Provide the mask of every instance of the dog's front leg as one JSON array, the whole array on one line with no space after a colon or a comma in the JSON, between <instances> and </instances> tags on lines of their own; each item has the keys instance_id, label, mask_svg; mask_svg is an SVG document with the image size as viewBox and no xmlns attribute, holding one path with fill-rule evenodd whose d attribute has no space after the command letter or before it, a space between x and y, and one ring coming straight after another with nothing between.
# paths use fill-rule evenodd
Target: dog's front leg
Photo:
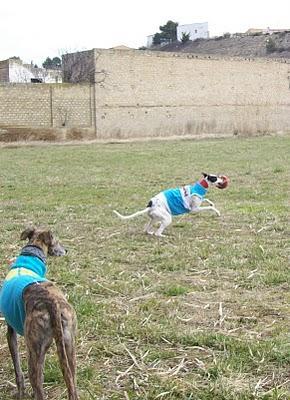
<instances>
[{"instance_id":1,"label":"dog's front leg","mask_svg":"<svg viewBox=\"0 0 290 400\"><path fill-rule=\"evenodd\" d=\"M208 202L206 203L210 204L210 206L214 207L214 203L208 199L206 197L205 199L204 197L203 202Z\"/></svg>"},{"instance_id":2,"label":"dog's front leg","mask_svg":"<svg viewBox=\"0 0 290 400\"><path fill-rule=\"evenodd\" d=\"M191 210L192 212L196 213L206 211L213 211L219 216L220 216L220 212L215 207L211 206L208 206L204 207L197 207Z\"/></svg>"},{"instance_id":3,"label":"dog's front leg","mask_svg":"<svg viewBox=\"0 0 290 400\"><path fill-rule=\"evenodd\" d=\"M23 399L25 393L25 389L24 378L20 363L20 359L18 349L17 336L16 332L12 327L8 325L7 333L7 337L8 345L13 362L14 369L16 378L17 389L18 393L17 394L17 399L21 400L22 399Z\"/></svg>"}]
</instances>

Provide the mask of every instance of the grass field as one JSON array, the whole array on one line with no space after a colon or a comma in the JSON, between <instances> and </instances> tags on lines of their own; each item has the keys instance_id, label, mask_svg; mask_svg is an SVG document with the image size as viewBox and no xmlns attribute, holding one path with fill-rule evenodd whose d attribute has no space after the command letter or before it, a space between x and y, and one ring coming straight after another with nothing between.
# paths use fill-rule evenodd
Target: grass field
<instances>
[{"instance_id":1,"label":"grass field","mask_svg":"<svg viewBox=\"0 0 290 400\"><path fill-rule=\"evenodd\" d=\"M8 258L17 255L22 245L19 239L20 232L28 224L49 226L70 251L66 257L48 260L49 278L58 284L68 295L77 312L79 329L77 342L78 382L81 400L102 399L219 400L290 399L289 217L290 137L262 137L247 139L216 139L200 141L165 141L78 145L70 146L6 147L0 149L0 280L5 276ZM167 231L168 237L160 239L143 235L144 216L127 222L120 221L111 213L114 208L127 214L145 207L151 196L166 188L177 186L197 180L203 170L214 173L225 173L232 179L228 190L211 189L208 196L222 213L220 219L212 214L177 216ZM45 371L45 389L49 400L66 399L66 392L54 348L47 355ZM6 344L4 323L0 321L0 400L12 399L14 375ZM21 338L21 357L26 371L25 347Z\"/></svg>"}]
</instances>

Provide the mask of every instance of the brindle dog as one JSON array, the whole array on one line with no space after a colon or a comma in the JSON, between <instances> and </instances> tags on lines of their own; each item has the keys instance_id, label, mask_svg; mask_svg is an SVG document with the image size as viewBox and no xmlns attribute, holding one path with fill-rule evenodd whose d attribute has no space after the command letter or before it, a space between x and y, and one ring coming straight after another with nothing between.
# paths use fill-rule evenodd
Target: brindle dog
<instances>
[{"instance_id":1,"label":"brindle dog","mask_svg":"<svg viewBox=\"0 0 290 400\"><path fill-rule=\"evenodd\" d=\"M21 233L21 240L29 239L28 245L23 248L21 253L12 266L3 284L0 296L0 307L8 325L7 339L14 367L18 392L17 396L19 400L23 398L25 393L24 377L21 368L17 342L17 333L23 334L26 342L28 354L28 366L29 378L33 391L35 400L45 400L43 385L43 374L45 355L54 339L56 344L58 356L65 382L67 387L69 400L78 400L76 385L76 367L75 346L76 318L74 310L60 290L45 278L46 268L46 255L57 256L65 255L66 251L54 237L50 231L30 228ZM13 293L18 293L21 282L23 287L22 293L23 307L23 331L17 324L17 316L9 315ZM8 293L9 301L5 302L5 297ZM14 310L21 307L17 306Z\"/></svg>"}]
</instances>

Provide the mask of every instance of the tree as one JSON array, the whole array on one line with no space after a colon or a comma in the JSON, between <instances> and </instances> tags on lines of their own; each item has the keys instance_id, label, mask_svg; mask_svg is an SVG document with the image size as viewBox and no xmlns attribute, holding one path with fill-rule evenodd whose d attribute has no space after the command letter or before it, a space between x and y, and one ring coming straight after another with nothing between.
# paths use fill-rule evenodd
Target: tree
<instances>
[{"instance_id":1,"label":"tree","mask_svg":"<svg viewBox=\"0 0 290 400\"><path fill-rule=\"evenodd\" d=\"M170 20L164 25L159 27L159 28L162 33L163 34L161 34L164 39L168 39L169 41L173 41L177 40L177 29L178 23Z\"/></svg>"},{"instance_id":2,"label":"tree","mask_svg":"<svg viewBox=\"0 0 290 400\"><path fill-rule=\"evenodd\" d=\"M156 45L160 45L161 43L161 35L160 33L156 33L153 38L153 44Z\"/></svg>"},{"instance_id":3,"label":"tree","mask_svg":"<svg viewBox=\"0 0 290 400\"><path fill-rule=\"evenodd\" d=\"M162 43L163 42L172 42L177 40L177 29L178 23L170 20L164 25L159 27L159 28L161 32L156 32L153 38L153 44L157 45Z\"/></svg>"},{"instance_id":4,"label":"tree","mask_svg":"<svg viewBox=\"0 0 290 400\"><path fill-rule=\"evenodd\" d=\"M49 57L48 56L44 62L43 62L42 66L46 69L57 69L61 68L61 59L59 57L55 57L52 59Z\"/></svg>"},{"instance_id":5,"label":"tree","mask_svg":"<svg viewBox=\"0 0 290 400\"><path fill-rule=\"evenodd\" d=\"M188 42L190 39L190 34L185 32L182 32L181 42L184 43Z\"/></svg>"}]
</instances>

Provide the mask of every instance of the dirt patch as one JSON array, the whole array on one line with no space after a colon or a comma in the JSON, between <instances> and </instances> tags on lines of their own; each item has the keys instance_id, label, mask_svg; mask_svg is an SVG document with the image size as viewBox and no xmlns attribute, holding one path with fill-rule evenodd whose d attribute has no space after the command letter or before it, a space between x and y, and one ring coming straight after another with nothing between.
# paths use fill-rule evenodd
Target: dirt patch
<instances>
[{"instance_id":1,"label":"dirt patch","mask_svg":"<svg viewBox=\"0 0 290 400\"><path fill-rule=\"evenodd\" d=\"M17 142L34 142L38 141L45 142L62 142L68 140L90 140L95 138L95 135L92 129L88 128L75 128L71 129L67 128L41 128L13 127L6 127L0 126L0 142L8 143Z\"/></svg>"}]
</instances>

